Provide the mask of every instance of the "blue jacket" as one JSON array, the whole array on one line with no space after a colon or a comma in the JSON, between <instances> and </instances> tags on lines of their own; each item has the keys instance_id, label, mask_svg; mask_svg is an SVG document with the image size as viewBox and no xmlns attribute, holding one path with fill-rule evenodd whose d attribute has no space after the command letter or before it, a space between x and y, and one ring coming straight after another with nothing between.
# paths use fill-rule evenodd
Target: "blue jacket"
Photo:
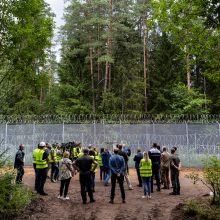
<instances>
[{"instance_id":1,"label":"blue jacket","mask_svg":"<svg viewBox=\"0 0 220 220\"><path fill-rule=\"evenodd\" d=\"M101 155L103 167L105 169L109 169L109 160L111 156L112 155L108 152L103 152Z\"/></svg>"}]
</instances>

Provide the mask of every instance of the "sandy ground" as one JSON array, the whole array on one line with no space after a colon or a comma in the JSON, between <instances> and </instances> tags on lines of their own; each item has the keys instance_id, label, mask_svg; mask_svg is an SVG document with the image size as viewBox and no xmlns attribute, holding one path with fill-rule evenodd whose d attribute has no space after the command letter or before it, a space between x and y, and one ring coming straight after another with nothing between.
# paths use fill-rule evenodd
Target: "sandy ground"
<instances>
[{"instance_id":1,"label":"sandy ground","mask_svg":"<svg viewBox=\"0 0 220 220\"><path fill-rule=\"evenodd\" d=\"M106 187L99 179L99 171L97 171L96 178L96 192L94 193L95 203L83 205L80 194L80 187L77 174L71 181L69 191L70 201L64 201L57 198L59 192L60 182L52 184L48 178L45 186L45 190L49 195L45 197L41 196L37 196L37 198L27 210L16 219L40 219L57 220L62 219L75 220L119 220L123 219L136 220L154 220L162 220L176 219L171 213L174 207L188 199L195 197L199 197L208 192L206 188L201 183L193 185L192 181L186 178L185 175L192 172L192 169L190 170L185 170L181 171L180 184L181 182L181 195L177 196L173 196L169 195L170 190L165 189L160 192L155 191L152 195L152 199L142 199L143 189L137 186L137 179L135 170L130 170L130 178L133 184L134 190L129 190L125 182L126 196L126 203L122 205L118 184L116 188L115 204L109 204L110 186ZM34 183L34 171L30 166L25 168L24 184L33 189ZM200 172L202 171L194 170L193 171Z\"/></svg>"}]
</instances>

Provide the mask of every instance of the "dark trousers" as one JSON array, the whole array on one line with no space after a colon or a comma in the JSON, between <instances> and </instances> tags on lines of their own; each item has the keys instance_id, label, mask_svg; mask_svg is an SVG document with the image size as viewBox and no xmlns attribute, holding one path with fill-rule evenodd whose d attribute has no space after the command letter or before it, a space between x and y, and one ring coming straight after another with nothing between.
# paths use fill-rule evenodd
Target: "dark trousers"
<instances>
[{"instance_id":1,"label":"dark trousers","mask_svg":"<svg viewBox=\"0 0 220 220\"><path fill-rule=\"evenodd\" d=\"M21 166L18 166L17 169L16 183L21 183L22 181L22 180L24 173L24 168L21 164Z\"/></svg>"},{"instance_id":2,"label":"dark trousers","mask_svg":"<svg viewBox=\"0 0 220 220\"><path fill-rule=\"evenodd\" d=\"M36 169L37 171L37 192L40 193L44 193L44 185L46 181L48 169L46 168L42 169Z\"/></svg>"},{"instance_id":3,"label":"dark trousers","mask_svg":"<svg viewBox=\"0 0 220 220\"><path fill-rule=\"evenodd\" d=\"M68 196L67 195L70 182L71 178L68 179L62 180L61 181L60 191L60 195L61 197L64 193L64 197Z\"/></svg>"},{"instance_id":4,"label":"dark trousers","mask_svg":"<svg viewBox=\"0 0 220 220\"><path fill-rule=\"evenodd\" d=\"M86 202L87 200L86 189L87 191L91 202L93 199L92 185L92 181L91 176L90 174L80 174L80 181L81 191L81 195L83 202Z\"/></svg>"},{"instance_id":5,"label":"dark trousers","mask_svg":"<svg viewBox=\"0 0 220 220\"><path fill-rule=\"evenodd\" d=\"M91 173L91 182L92 186L91 184L92 190L94 193L95 191L95 173Z\"/></svg>"},{"instance_id":6,"label":"dark trousers","mask_svg":"<svg viewBox=\"0 0 220 220\"><path fill-rule=\"evenodd\" d=\"M160 168L156 167L152 167L152 171L151 186L151 191L153 194L153 177L155 177L156 181L157 189L160 190Z\"/></svg>"},{"instance_id":7,"label":"dark trousers","mask_svg":"<svg viewBox=\"0 0 220 220\"><path fill-rule=\"evenodd\" d=\"M36 164L34 163L33 165L35 173L35 189L37 192L37 175Z\"/></svg>"},{"instance_id":8,"label":"dark trousers","mask_svg":"<svg viewBox=\"0 0 220 220\"><path fill-rule=\"evenodd\" d=\"M100 166L100 180L102 181L104 178L104 171L102 166Z\"/></svg>"},{"instance_id":9,"label":"dark trousers","mask_svg":"<svg viewBox=\"0 0 220 220\"><path fill-rule=\"evenodd\" d=\"M173 192L176 194L179 194L180 192L180 188L179 175L179 171L172 171L171 169L171 179L173 188Z\"/></svg>"},{"instance_id":10,"label":"dark trousers","mask_svg":"<svg viewBox=\"0 0 220 220\"><path fill-rule=\"evenodd\" d=\"M138 178L139 186L142 186L142 179L140 175L140 169L139 168L137 169L136 170Z\"/></svg>"},{"instance_id":11,"label":"dark trousers","mask_svg":"<svg viewBox=\"0 0 220 220\"><path fill-rule=\"evenodd\" d=\"M116 174L112 174L111 179L111 194L110 198L113 202L115 195L116 180L117 181L118 181L121 193L121 196L122 200L125 200L125 196L124 185L123 186L124 182L124 175L117 176Z\"/></svg>"},{"instance_id":12,"label":"dark trousers","mask_svg":"<svg viewBox=\"0 0 220 220\"><path fill-rule=\"evenodd\" d=\"M54 162L52 163L51 164L51 182L53 180L57 180L58 178L59 171L58 164Z\"/></svg>"}]
</instances>

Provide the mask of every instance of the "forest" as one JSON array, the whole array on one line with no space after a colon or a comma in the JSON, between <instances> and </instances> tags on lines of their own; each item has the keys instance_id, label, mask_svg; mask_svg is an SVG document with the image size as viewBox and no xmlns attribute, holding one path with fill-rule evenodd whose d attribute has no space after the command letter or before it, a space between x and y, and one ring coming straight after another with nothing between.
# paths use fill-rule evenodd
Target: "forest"
<instances>
[{"instance_id":1,"label":"forest","mask_svg":"<svg viewBox=\"0 0 220 220\"><path fill-rule=\"evenodd\" d=\"M0 7L0 115L62 115L85 114L220 114L220 5L218 0L67 0L68 3L64 13L64 23L59 32L59 42L61 46L61 59L57 61L53 42L55 23L53 14L48 4L43 0L1 0Z\"/></svg>"}]
</instances>

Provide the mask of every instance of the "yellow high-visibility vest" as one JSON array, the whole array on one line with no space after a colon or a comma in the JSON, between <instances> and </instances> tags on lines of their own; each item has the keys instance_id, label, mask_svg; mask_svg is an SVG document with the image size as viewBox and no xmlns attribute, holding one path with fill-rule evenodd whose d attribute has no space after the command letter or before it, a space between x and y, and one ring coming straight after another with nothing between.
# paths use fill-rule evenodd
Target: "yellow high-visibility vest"
<instances>
[{"instance_id":1,"label":"yellow high-visibility vest","mask_svg":"<svg viewBox=\"0 0 220 220\"><path fill-rule=\"evenodd\" d=\"M140 175L142 177L148 177L152 176L152 163L150 159L148 161L144 161L146 160L144 159L141 160Z\"/></svg>"},{"instance_id":2,"label":"yellow high-visibility vest","mask_svg":"<svg viewBox=\"0 0 220 220\"><path fill-rule=\"evenodd\" d=\"M43 155L45 151L43 149L39 149L36 153L36 168L39 169L43 169L48 167L48 164L45 158L43 161Z\"/></svg>"}]
</instances>

